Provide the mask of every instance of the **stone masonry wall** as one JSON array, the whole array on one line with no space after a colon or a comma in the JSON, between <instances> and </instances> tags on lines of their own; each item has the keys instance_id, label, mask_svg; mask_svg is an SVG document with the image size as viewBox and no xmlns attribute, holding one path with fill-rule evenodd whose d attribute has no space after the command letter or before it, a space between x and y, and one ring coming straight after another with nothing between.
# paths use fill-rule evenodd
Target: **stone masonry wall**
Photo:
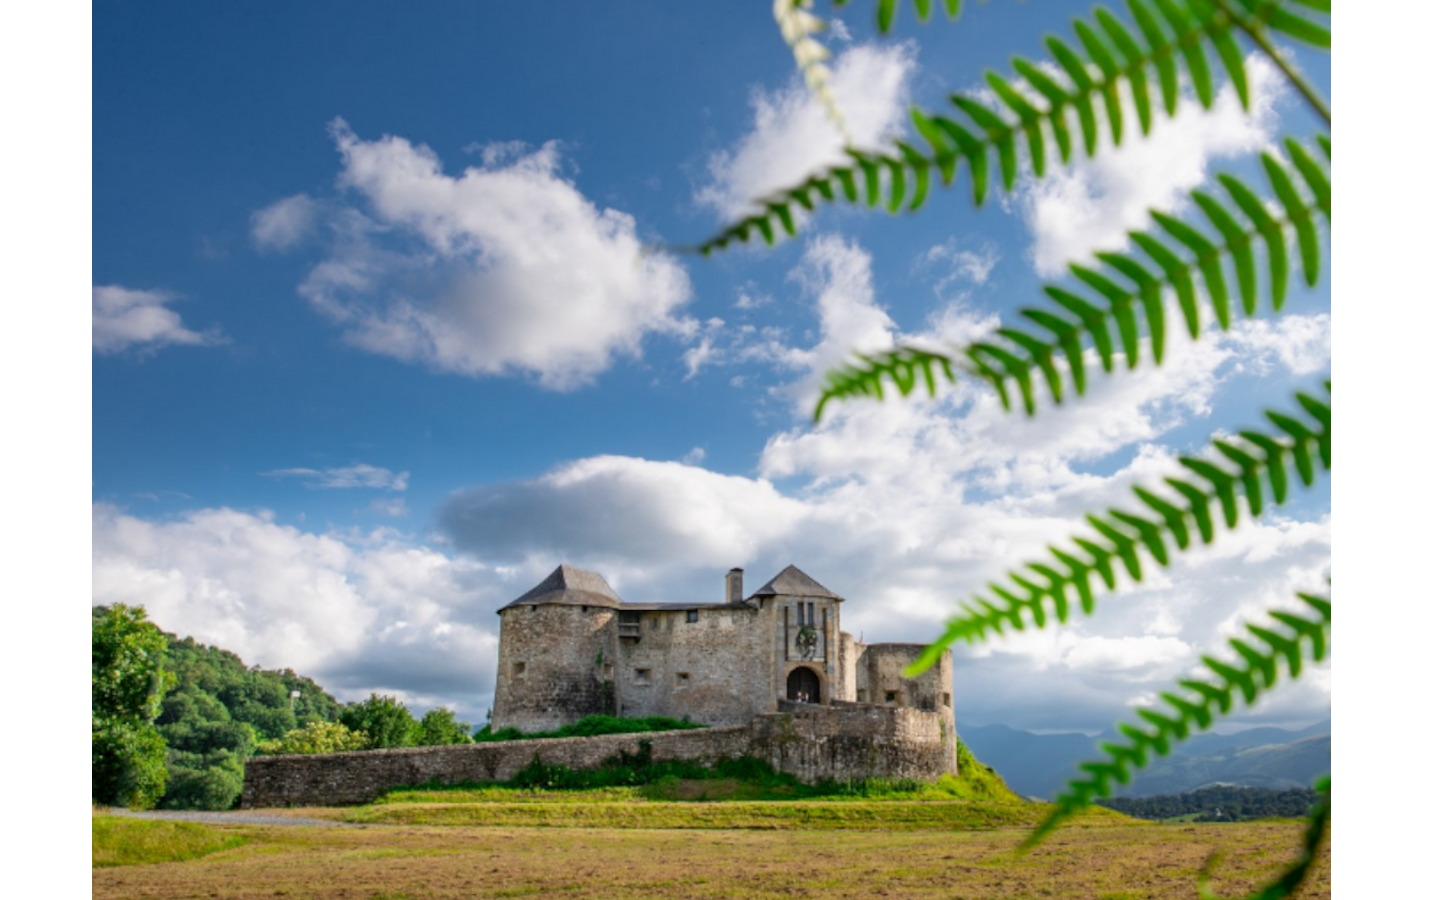
<instances>
[{"instance_id":1,"label":"stone masonry wall","mask_svg":"<svg viewBox=\"0 0 1440 900\"><path fill-rule=\"evenodd\" d=\"M512 726L524 731L548 731L592 714L616 714L612 666L605 665L614 658L614 609L542 603L536 606L509 607L501 611L501 636L491 726L497 730Z\"/></svg>"},{"instance_id":2,"label":"stone masonry wall","mask_svg":"<svg viewBox=\"0 0 1440 900\"><path fill-rule=\"evenodd\" d=\"M743 606L730 608L702 608L697 611L695 622L688 622L685 610L642 611L639 638L621 638L616 653L616 686L620 715L631 717L662 715L720 726L745 725L756 713L773 711L769 666L772 626L767 612Z\"/></svg>"},{"instance_id":3,"label":"stone masonry wall","mask_svg":"<svg viewBox=\"0 0 1440 900\"><path fill-rule=\"evenodd\" d=\"M622 752L640 753L642 739L649 742L653 761L688 760L708 765L727 757L753 756L810 784L822 780L858 780L866 777L911 778L928 781L957 772L954 733L940 713L856 704L822 706L781 701L781 712L757 716L747 726L561 739L543 739L313 755L253 756L246 765L241 808L371 803L385 789L435 782L443 784L507 781L537 757L545 764L592 769Z\"/></svg>"},{"instance_id":4,"label":"stone masonry wall","mask_svg":"<svg viewBox=\"0 0 1440 900\"><path fill-rule=\"evenodd\" d=\"M941 714L909 708L891 708L857 704L827 706L782 702L778 713L757 717L751 722L751 755L767 761L777 770L787 772L810 784L823 780L859 780L867 777L908 778L929 781L957 771L954 732Z\"/></svg>"},{"instance_id":5,"label":"stone masonry wall","mask_svg":"<svg viewBox=\"0 0 1440 900\"><path fill-rule=\"evenodd\" d=\"M309 805L339 805L371 802L387 789L436 781L442 784L506 781L537 757L544 763L579 769L595 768L620 752L639 753L641 739L650 741L652 760L692 760L706 765L725 757L745 756L750 746L750 729L739 727L558 739L543 739L309 755L256 756L247 761L240 807L249 808Z\"/></svg>"}]
</instances>

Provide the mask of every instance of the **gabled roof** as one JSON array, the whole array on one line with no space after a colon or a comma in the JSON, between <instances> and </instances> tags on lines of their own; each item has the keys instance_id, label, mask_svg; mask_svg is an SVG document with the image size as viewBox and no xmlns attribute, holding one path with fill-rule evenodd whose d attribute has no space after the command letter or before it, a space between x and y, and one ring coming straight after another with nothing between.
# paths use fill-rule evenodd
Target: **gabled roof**
<instances>
[{"instance_id":1,"label":"gabled roof","mask_svg":"<svg viewBox=\"0 0 1440 900\"><path fill-rule=\"evenodd\" d=\"M524 605L554 604L595 606L618 609L624 603L599 573L566 565L561 565L538 585L501 609Z\"/></svg>"},{"instance_id":2,"label":"gabled roof","mask_svg":"<svg viewBox=\"0 0 1440 900\"><path fill-rule=\"evenodd\" d=\"M792 564L788 566L763 586L754 592L751 596L792 596L828 598L838 600L843 599L826 588Z\"/></svg>"}]
</instances>

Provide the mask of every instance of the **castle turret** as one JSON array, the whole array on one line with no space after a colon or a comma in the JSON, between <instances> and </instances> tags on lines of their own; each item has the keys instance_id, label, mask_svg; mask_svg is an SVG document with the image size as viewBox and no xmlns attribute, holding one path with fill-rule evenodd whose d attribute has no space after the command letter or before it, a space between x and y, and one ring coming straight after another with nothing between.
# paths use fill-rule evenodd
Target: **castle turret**
<instances>
[{"instance_id":1,"label":"castle turret","mask_svg":"<svg viewBox=\"0 0 1440 900\"><path fill-rule=\"evenodd\" d=\"M623 602L599 574L563 564L538 585L498 611L501 619L499 657L491 722L492 730L514 727L524 731L552 730L591 714L615 714L616 708L614 687L615 629L610 626Z\"/></svg>"}]
</instances>

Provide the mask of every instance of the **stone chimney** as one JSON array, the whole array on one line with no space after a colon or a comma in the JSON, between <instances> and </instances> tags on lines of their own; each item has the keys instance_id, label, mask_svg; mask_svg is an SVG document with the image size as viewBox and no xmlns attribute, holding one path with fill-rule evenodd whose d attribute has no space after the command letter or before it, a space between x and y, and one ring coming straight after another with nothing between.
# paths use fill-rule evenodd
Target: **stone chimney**
<instances>
[{"instance_id":1,"label":"stone chimney","mask_svg":"<svg viewBox=\"0 0 1440 900\"><path fill-rule=\"evenodd\" d=\"M726 594L725 601L730 604L740 604L743 600L743 568L733 568L726 574Z\"/></svg>"}]
</instances>

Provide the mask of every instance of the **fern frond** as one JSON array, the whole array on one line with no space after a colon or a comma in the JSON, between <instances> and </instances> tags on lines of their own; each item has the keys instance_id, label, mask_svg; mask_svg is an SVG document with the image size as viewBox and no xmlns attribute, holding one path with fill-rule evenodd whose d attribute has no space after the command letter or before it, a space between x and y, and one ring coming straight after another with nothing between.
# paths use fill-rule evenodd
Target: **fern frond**
<instances>
[{"instance_id":1,"label":"fern frond","mask_svg":"<svg viewBox=\"0 0 1440 900\"><path fill-rule=\"evenodd\" d=\"M897 0L877 0L876 22L879 32L887 35L893 26L898 6ZM932 12L932 0L913 0L914 9L918 20L923 23L928 22ZM947 16L954 21L959 18L963 9L963 0L942 0ZM849 0L833 0L836 7L846 6Z\"/></svg>"},{"instance_id":2,"label":"fern frond","mask_svg":"<svg viewBox=\"0 0 1440 900\"><path fill-rule=\"evenodd\" d=\"M829 371L826 376L826 384L814 413L815 420L819 421L826 403L833 398L859 396L883 397L885 380L892 382L903 396L908 396L922 379L929 396L934 397L938 388L937 374L952 384L957 380L950 359L943 354L909 347L880 354L857 354L860 364L851 364Z\"/></svg>"},{"instance_id":3,"label":"fern frond","mask_svg":"<svg viewBox=\"0 0 1440 900\"><path fill-rule=\"evenodd\" d=\"M1087 776L1070 782L1067 790L1056 799L1054 811L1027 837L1024 846L1033 846L1066 819L1090 805L1093 801L1110 795L1114 785L1128 783L1133 772L1144 766L1149 755L1167 756L1173 743L1185 740L1191 732L1207 729L1215 716L1230 710L1238 693L1251 706L1266 691L1274 687L1279 663L1284 661L1292 678L1299 676L1306 643L1313 663L1325 660L1331 615L1329 598L1300 594L1308 609L1304 617L1280 611L1271 611L1272 628L1250 625L1251 632L1266 635L1259 644L1236 638L1230 642L1238 657L1232 665L1208 656L1201 658L1209 674L1202 679L1181 681L1182 692L1163 692L1161 709L1140 709L1135 714L1143 722L1116 727L1126 741L1118 744L1105 743L1100 748L1109 758L1080 764Z\"/></svg>"},{"instance_id":4,"label":"fern frond","mask_svg":"<svg viewBox=\"0 0 1440 900\"><path fill-rule=\"evenodd\" d=\"M1296 894L1313 865L1327 830L1331 816L1331 791L1330 776L1324 776L1316 782L1315 791L1320 795L1317 803L1310 811L1300 853L1296 861L1271 882L1249 896L1248 900L1283 900ZM1209 874L1218 857L1213 855L1200 875L1199 892L1202 900L1220 900L1209 887Z\"/></svg>"},{"instance_id":5,"label":"fern frond","mask_svg":"<svg viewBox=\"0 0 1440 900\"><path fill-rule=\"evenodd\" d=\"M808 211L822 202L862 202L855 185L863 178L865 204L877 206L882 193L881 172L889 182L889 211L920 208L926 197L932 169L947 187L954 181L962 161L968 170L974 204L982 205L988 193L992 156L1004 191L1012 190L1020 170L1020 142L1035 176L1043 176L1051 144L1062 162L1071 159L1075 143L1069 130L1072 117L1080 122L1080 145L1087 156L1096 154L1102 123L1115 144L1120 144L1124 128L1120 92L1127 86L1135 102L1140 132L1148 134L1153 120L1148 83L1155 77L1161 87L1161 107L1168 116L1177 112L1181 67L1194 85L1200 102L1208 109L1219 87L1219 72L1212 72L1209 51L1219 60L1225 79L1234 84L1242 104L1248 107L1249 91L1236 33L1241 30L1263 39L1267 28L1289 28L1314 37L1317 29L1329 37L1325 25L1285 10L1277 0L1249 0L1229 5L1212 0L1127 0L1134 23L1127 25L1108 12L1097 11L1092 22L1077 18L1073 25L1078 46L1053 35L1045 41L1051 57L1043 64L1015 58L1009 77L990 70L983 75L997 102L997 109L958 92L949 98L961 115L912 111L913 124L928 153L899 141L890 150L848 151L851 159L756 201L758 210L692 249L706 255L756 235L771 245L781 229L791 235L797 206ZM880 1L882 31L893 21L895 2Z\"/></svg>"},{"instance_id":6,"label":"fern frond","mask_svg":"<svg viewBox=\"0 0 1440 900\"><path fill-rule=\"evenodd\" d=\"M1009 585L994 584L961 605L962 612L948 621L941 638L926 648L908 672L912 676L928 668L955 640L974 642L1001 632L1042 626L1050 611L1063 622L1076 602L1086 615L1093 610L1092 578L1098 576L1107 588L1114 589L1116 562L1137 582L1143 577L1142 561L1146 556L1163 567L1169 563L1171 542L1180 552L1190 546L1192 528L1201 543L1210 543L1219 524L1232 531L1240 522L1239 496L1244 496L1250 515L1258 518L1267 509L1264 486L1268 484L1273 505L1285 501L1291 469L1303 486L1314 484L1316 463L1327 472L1330 466L1330 384L1325 382L1327 401L1299 393L1297 400L1307 417L1306 421L1271 412L1272 431L1244 430L1235 437L1214 440L1217 458L1180 457L1183 474L1166 478L1166 495L1140 486L1134 490L1143 507L1138 510L1113 509L1086 517L1094 533L1073 539L1073 548L1050 548L1052 558L1028 563L1007 574Z\"/></svg>"},{"instance_id":7,"label":"fern frond","mask_svg":"<svg viewBox=\"0 0 1440 900\"><path fill-rule=\"evenodd\" d=\"M1214 232L1209 233L1176 218L1153 211L1154 231L1130 233L1137 252L1094 254L1099 266L1070 266L1079 288L1048 285L1042 288L1055 305L1050 308L1025 308L1019 312L1027 323L1002 328L991 338L964 348L954 356L909 348L866 358L829 375L816 408L816 418L831 399L881 395L879 380L910 376L914 361L939 368L948 378L957 368L990 382L1006 409L1011 408L1010 385L1016 387L1026 413L1035 412L1038 374L1055 404L1065 398L1061 367L1067 368L1075 396L1084 395L1087 385L1085 350L1093 345L1105 372L1112 371L1116 339L1129 369L1139 366L1141 333L1138 318L1143 315L1155 363L1164 361L1168 317L1161 290L1173 289L1192 340L1201 334L1200 300L1207 300L1221 329L1229 330L1233 315L1230 284L1234 284L1243 316L1255 316L1260 282L1256 269L1258 242L1268 267L1271 304L1278 311L1285 303L1292 257L1287 235L1295 235L1306 284L1317 284L1320 267L1320 239L1315 217L1330 218L1330 175L1309 151L1293 140L1285 142L1290 164L1301 177L1297 180L1280 160L1267 153L1260 158L1283 212L1277 216L1245 183L1226 175L1218 176L1233 206L1200 189L1190 195Z\"/></svg>"}]
</instances>

